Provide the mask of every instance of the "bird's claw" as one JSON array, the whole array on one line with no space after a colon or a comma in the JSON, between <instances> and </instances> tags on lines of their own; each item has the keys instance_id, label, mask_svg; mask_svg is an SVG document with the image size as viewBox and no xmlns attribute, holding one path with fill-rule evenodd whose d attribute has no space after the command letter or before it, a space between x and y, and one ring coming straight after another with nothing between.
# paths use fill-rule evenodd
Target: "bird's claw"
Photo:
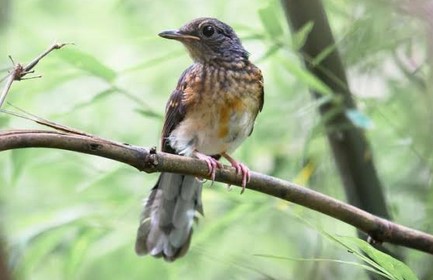
<instances>
[{"instance_id":1,"label":"bird's claw","mask_svg":"<svg viewBox=\"0 0 433 280\"><path fill-rule=\"evenodd\" d=\"M222 168L223 165L218 161L212 157L204 154L198 153L200 152L195 152L194 154L198 159L203 160L206 162L209 171L208 174L211 177L212 185L215 180L216 172L216 171L218 168Z\"/></svg>"},{"instance_id":2,"label":"bird's claw","mask_svg":"<svg viewBox=\"0 0 433 280\"><path fill-rule=\"evenodd\" d=\"M245 191L246 185L246 184L250 182L251 176L251 174L249 168L245 165L236 161L231 162L232 165L235 169L237 174L238 174L242 175L242 179L241 188L242 186L241 194Z\"/></svg>"},{"instance_id":3,"label":"bird's claw","mask_svg":"<svg viewBox=\"0 0 433 280\"><path fill-rule=\"evenodd\" d=\"M222 164L215 159L211 157L207 156L207 158L203 160L205 160L206 161L209 171L208 175L210 175L212 183L212 185L215 180L216 172L216 171L218 168L222 168Z\"/></svg>"},{"instance_id":4,"label":"bird's claw","mask_svg":"<svg viewBox=\"0 0 433 280\"><path fill-rule=\"evenodd\" d=\"M251 177L251 173L248 167L232 158L231 156L226 153L222 153L222 156L226 158L236 170L236 174L238 174L242 175L241 188L242 186L241 194L245 191L246 185L246 184L250 182Z\"/></svg>"}]
</instances>

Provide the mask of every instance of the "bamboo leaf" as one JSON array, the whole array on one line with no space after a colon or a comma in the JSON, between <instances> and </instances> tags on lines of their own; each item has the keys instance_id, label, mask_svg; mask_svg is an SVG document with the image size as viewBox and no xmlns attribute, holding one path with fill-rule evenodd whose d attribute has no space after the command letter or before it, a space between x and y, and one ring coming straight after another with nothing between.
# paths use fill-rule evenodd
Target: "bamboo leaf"
<instances>
[{"instance_id":1,"label":"bamboo leaf","mask_svg":"<svg viewBox=\"0 0 433 280\"><path fill-rule=\"evenodd\" d=\"M277 38L283 34L283 29L278 19L275 15L275 10L276 10L272 2L270 1L267 6L264 7L258 10L258 13L262 23L265 28L269 34L272 38Z\"/></svg>"},{"instance_id":2,"label":"bamboo leaf","mask_svg":"<svg viewBox=\"0 0 433 280\"><path fill-rule=\"evenodd\" d=\"M66 48L59 53L61 58L70 64L78 68L105 80L108 82L112 82L116 77L116 72L109 67L104 64L95 57L80 50L76 48Z\"/></svg>"},{"instance_id":3,"label":"bamboo leaf","mask_svg":"<svg viewBox=\"0 0 433 280\"><path fill-rule=\"evenodd\" d=\"M308 36L312 30L314 25L314 23L312 22L308 22L298 31L294 33L292 37L294 49L297 50L298 50L303 47L306 41Z\"/></svg>"},{"instance_id":4,"label":"bamboo leaf","mask_svg":"<svg viewBox=\"0 0 433 280\"><path fill-rule=\"evenodd\" d=\"M365 241L358 238L352 237L340 237L340 240L356 245L359 249L390 274L392 278L389 279L402 280L417 280L418 278L414 273L407 265L400 261L376 249L369 244Z\"/></svg>"},{"instance_id":5,"label":"bamboo leaf","mask_svg":"<svg viewBox=\"0 0 433 280\"><path fill-rule=\"evenodd\" d=\"M304 83L309 87L314 90L323 95L332 95L332 90L325 84L308 71L302 68L297 64L291 61L292 60L285 59L283 62L288 71L292 74L300 81Z\"/></svg>"}]
</instances>

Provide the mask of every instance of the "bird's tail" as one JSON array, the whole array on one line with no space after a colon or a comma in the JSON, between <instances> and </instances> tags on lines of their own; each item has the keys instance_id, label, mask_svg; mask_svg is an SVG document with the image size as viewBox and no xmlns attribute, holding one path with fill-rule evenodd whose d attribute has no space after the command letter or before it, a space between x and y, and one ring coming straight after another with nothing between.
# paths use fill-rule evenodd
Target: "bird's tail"
<instances>
[{"instance_id":1,"label":"bird's tail","mask_svg":"<svg viewBox=\"0 0 433 280\"><path fill-rule=\"evenodd\" d=\"M202 184L198 179L193 176L162 172L146 203L141 216L139 228L138 229L135 250L138 255L144 255L149 254L155 257L162 257L167 261L173 261L178 258L183 256L188 250L191 238L194 219L197 211L203 214L201 198Z\"/></svg>"}]
</instances>

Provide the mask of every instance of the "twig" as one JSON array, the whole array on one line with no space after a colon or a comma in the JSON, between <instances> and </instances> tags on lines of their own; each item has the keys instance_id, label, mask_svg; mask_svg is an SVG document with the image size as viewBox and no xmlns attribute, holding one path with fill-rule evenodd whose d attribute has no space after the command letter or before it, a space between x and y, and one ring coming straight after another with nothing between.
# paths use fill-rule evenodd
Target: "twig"
<instances>
[{"instance_id":1,"label":"twig","mask_svg":"<svg viewBox=\"0 0 433 280\"><path fill-rule=\"evenodd\" d=\"M4 102L12 84L15 79L15 75L14 75L11 73L10 73L7 80L5 85L0 96L0 109ZM14 72L18 70L17 69L15 65Z\"/></svg>"},{"instance_id":2,"label":"twig","mask_svg":"<svg viewBox=\"0 0 433 280\"><path fill-rule=\"evenodd\" d=\"M28 72L32 69L38 64L40 60L46 56L51 52L54 50L56 50L61 48L65 46L66 45L71 44L73 43L55 43L50 47L43 53L37 57L23 68L27 72Z\"/></svg>"},{"instance_id":3,"label":"twig","mask_svg":"<svg viewBox=\"0 0 433 280\"><path fill-rule=\"evenodd\" d=\"M0 132L0 151L22 148L37 147L61 149L100 156L124 163L146 172L169 172L193 175L204 178L208 178L208 169L206 164L199 160L160 152L156 153L155 149L150 149L123 144L99 138L95 136L56 131L30 130L11 130ZM252 172L251 181L247 184L247 188L307 207L342 221L355 227L369 235L374 241L386 242L411 248L433 254L433 236L426 233L403 226L373 215L360 209L305 187L286 181L258 173ZM216 173L216 181L227 183L233 185L241 185L241 179L232 167L225 167Z\"/></svg>"},{"instance_id":4,"label":"twig","mask_svg":"<svg viewBox=\"0 0 433 280\"><path fill-rule=\"evenodd\" d=\"M13 82L22 80L28 74L34 72L33 69L40 61L42 59L54 50L59 49L68 44L66 43L61 44L57 43L50 46L47 50L31 61L31 62L24 66L19 63L15 63L12 58L9 56L14 66L12 70L10 70L8 75L1 80L3 80L7 78L6 83L1 93L0 98L0 108L1 108L11 87ZM38 78L42 76L35 76L28 79L34 78Z\"/></svg>"},{"instance_id":5,"label":"twig","mask_svg":"<svg viewBox=\"0 0 433 280\"><path fill-rule=\"evenodd\" d=\"M0 109L0 112L2 112L13 116L32 121L41 125L48 126L46 127L52 128L58 131L75 134L88 136L90 137L94 137L82 131L51 121L48 120L35 115L28 112L24 110L9 103L8 102L9 105L19 111L19 112L20 113L11 111L4 109Z\"/></svg>"}]
</instances>

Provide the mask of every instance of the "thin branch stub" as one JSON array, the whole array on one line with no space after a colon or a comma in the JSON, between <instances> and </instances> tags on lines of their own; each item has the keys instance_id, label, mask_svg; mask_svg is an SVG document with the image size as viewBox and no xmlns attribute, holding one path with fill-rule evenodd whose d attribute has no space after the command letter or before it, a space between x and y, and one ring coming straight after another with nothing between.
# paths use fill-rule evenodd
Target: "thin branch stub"
<instances>
[{"instance_id":1,"label":"thin branch stub","mask_svg":"<svg viewBox=\"0 0 433 280\"><path fill-rule=\"evenodd\" d=\"M10 70L8 75L0 81L4 81L6 78L6 83L1 93L0 98L0 108L1 108L12 85L14 81L19 81L23 80L26 75L34 72L33 68L47 55L54 50L59 49L71 43L55 43L45 51L25 66L19 63L15 63L14 59L9 54L9 58L13 64L13 68ZM25 79L32 79L42 77L40 75L31 77Z\"/></svg>"}]
</instances>

